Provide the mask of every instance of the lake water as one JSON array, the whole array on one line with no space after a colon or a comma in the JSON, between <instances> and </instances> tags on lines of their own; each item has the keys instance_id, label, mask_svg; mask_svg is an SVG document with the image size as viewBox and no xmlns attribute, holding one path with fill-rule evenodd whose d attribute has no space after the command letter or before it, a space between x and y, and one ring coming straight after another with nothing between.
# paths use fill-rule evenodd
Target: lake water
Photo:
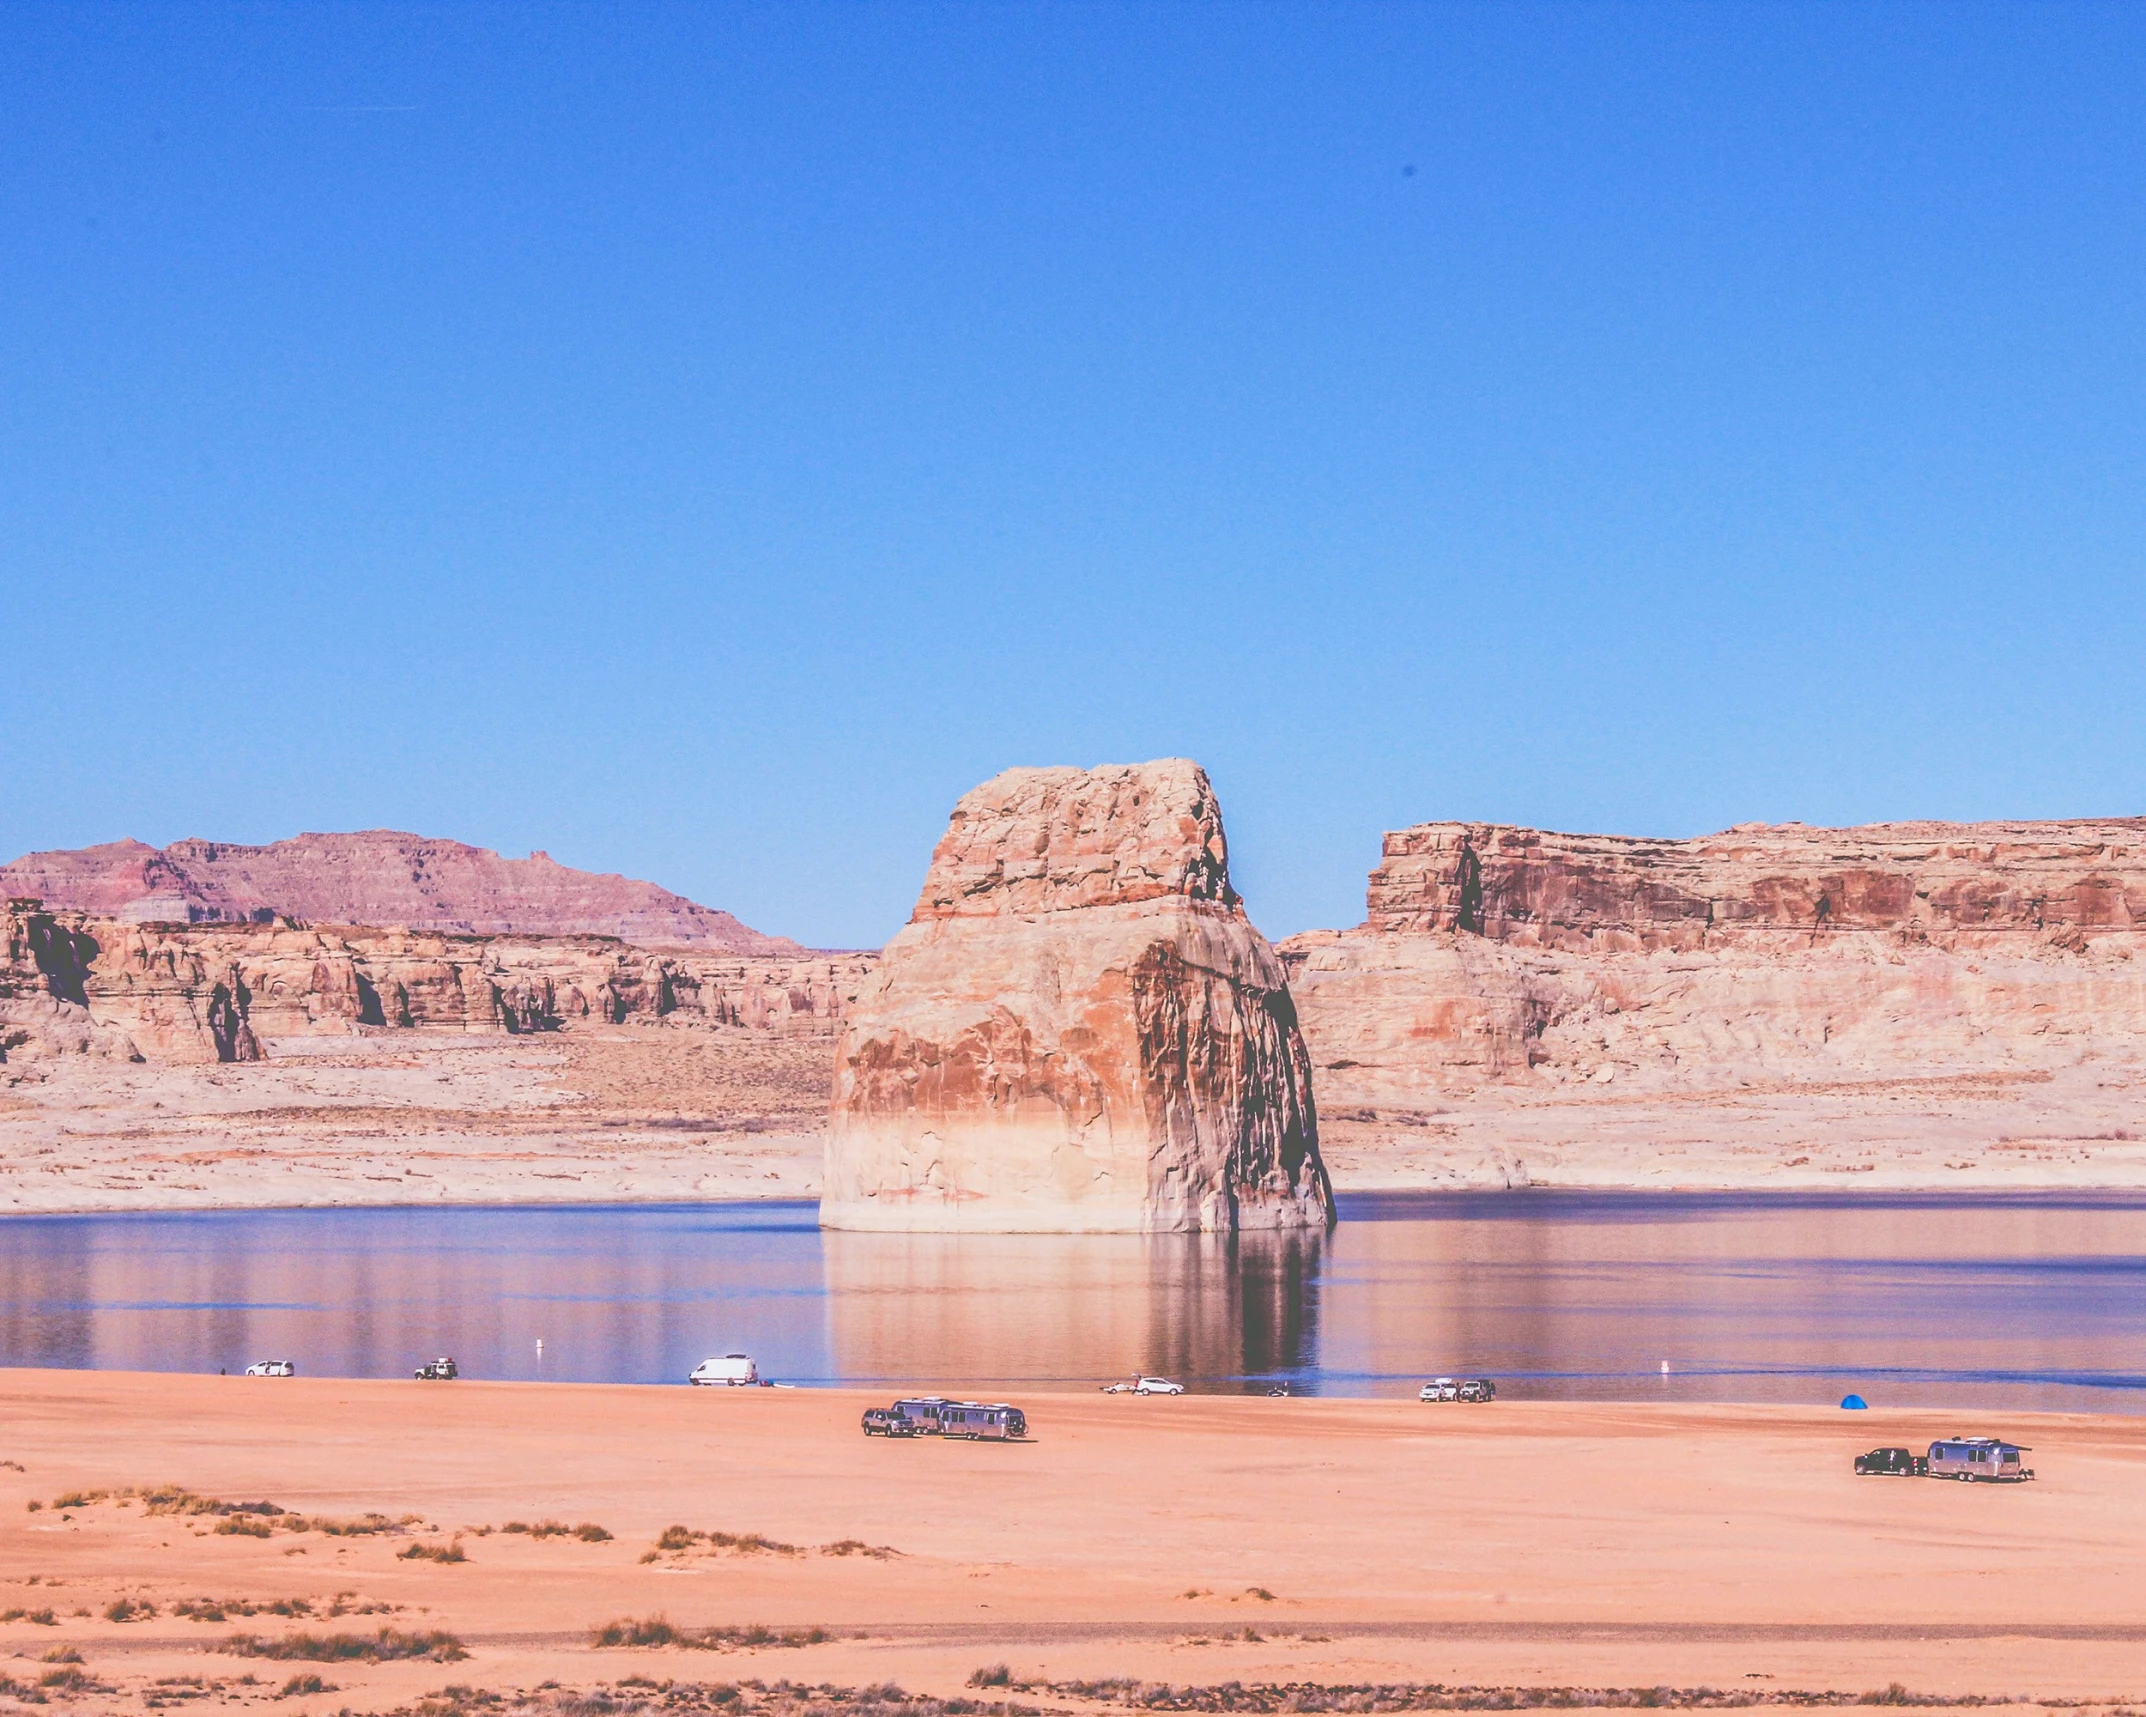
<instances>
[{"instance_id":1,"label":"lake water","mask_svg":"<svg viewBox=\"0 0 2146 1717\"><path fill-rule=\"evenodd\" d=\"M469 1376L676 1383L704 1356L741 1349L784 1382L998 1390L1082 1388L1141 1370L1174 1376L1195 1390L1400 1395L1437 1373L1492 1375L1506 1397L1833 1403L1852 1388L1873 1403L2146 1412L2146 1200L2136 1195L1883 1196L1593 1194L1535 1190L1505 1194L1349 1196L1332 1235L1289 1239L823 1234L811 1204L321 1210L24 1218L0 1221L0 1360L9 1365L208 1371L289 1356L303 1375L402 1376L433 1354L453 1354Z\"/></svg>"}]
</instances>

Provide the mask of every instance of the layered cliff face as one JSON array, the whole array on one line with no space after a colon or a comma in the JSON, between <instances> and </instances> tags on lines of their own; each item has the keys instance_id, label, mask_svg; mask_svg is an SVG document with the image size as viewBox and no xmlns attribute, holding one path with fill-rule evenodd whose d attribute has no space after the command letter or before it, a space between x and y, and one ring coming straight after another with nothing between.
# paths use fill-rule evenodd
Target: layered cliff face
<instances>
[{"instance_id":1,"label":"layered cliff face","mask_svg":"<svg viewBox=\"0 0 2146 1717\"><path fill-rule=\"evenodd\" d=\"M540 852L516 861L485 849L393 831L308 835L259 847L187 839L162 850L131 840L78 850L32 853L0 869L0 892L39 899L48 907L143 923L269 923L281 917L315 924L377 926L484 935L602 935L647 945L704 948L766 959L805 955L798 943L753 931L727 912L712 910L647 882L562 867Z\"/></svg>"},{"instance_id":2,"label":"layered cliff face","mask_svg":"<svg viewBox=\"0 0 2146 1717\"><path fill-rule=\"evenodd\" d=\"M544 1032L588 1021L616 1024L643 1019L831 1036L841 993L873 963L869 955L774 960L679 950L659 954L611 938L450 936L399 929L316 929L287 923L184 926L130 923L14 903L4 920L6 961L0 964L0 1022L0 1054L101 1053L180 1063L259 1059L262 1039L382 1027L483 1034Z\"/></svg>"},{"instance_id":3,"label":"layered cliff face","mask_svg":"<svg viewBox=\"0 0 2146 1717\"><path fill-rule=\"evenodd\" d=\"M1383 932L1458 931L1516 945L1593 952L1762 946L1784 950L1841 931L1876 931L1953 946L2065 936L2073 946L2085 936L2146 926L2146 820L1974 824L1904 823L1845 829L1750 825L1687 841L1568 835L1506 826L1432 822L1389 834L1368 890L1366 930Z\"/></svg>"},{"instance_id":4,"label":"layered cliff face","mask_svg":"<svg viewBox=\"0 0 2146 1717\"><path fill-rule=\"evenodd\" d=\"M914 915L848 1002L839 1042L821 1221L833 1228L1007 1231L1176 1231L1319 1226L1330 1220L1331 1196L1319 1154L1308 1061L1282 968L1230 889L1221 814L1203 770L1178 760L1115 769L1012 769L962 799L935 853Z\"/></svg>"},{"instance_id":5,"label":"layered cliff face","mask_svg":"<svg viewBox=\"0 0 2146 1717\"><path fill-rule=\"evenodd\" d=\"M2101 1056L2133 1060L2146 1035L2146 822L1879 825L1855 829L1746 826L1686 842L1564 835L1490 825L1428 824L1388 835L1360 928L1292 937L1282 948L1329 1105L1425 1102L1440 1093L1527 1078L1662 1090L1953 1071L2029 1073Z\"/></svg>"}]
</instances>

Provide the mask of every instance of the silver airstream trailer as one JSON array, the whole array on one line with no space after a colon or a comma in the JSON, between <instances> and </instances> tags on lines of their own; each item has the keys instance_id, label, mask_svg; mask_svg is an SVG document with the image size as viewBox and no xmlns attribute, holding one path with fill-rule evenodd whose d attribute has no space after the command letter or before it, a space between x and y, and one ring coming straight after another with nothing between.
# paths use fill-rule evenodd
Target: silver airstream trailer
<instances>
[{"instance_id":1,"label":"silver airstream trailer","mask_svg":"<svg viewBox=\"0 0 2146 1717\"><path fill-rule=\"evenodd\" d=\"M942 1430L941 1413L951 1405L944 1397L913 1397L900 1399L893 1403L892 1411L909 1423L916 1434L937 1434Z\"/></svg>"},{"instance_id":2,"label":"silver airstream trailer","mask_svg":"<svg viewBox=\"0 0 2146 1717\"><path fill-rule=\"evenodd\" d=\"M988 1404L965 1402L944 1404L939 1411L939 1428L942 1436L995 1440L1011 1440L1025 1437L1026 1427L1025 1416L1020 1409L1006 1404Z\"/></svg>"},{"instance_id":3,"label":"silver airstream trailer","mask_svg":"<svg viewBox=\"0 0 2146 1717\"><path fill-rule=\"evenodd\" d=\"M1964 1481L2022 1481L2033 1478L2033 1471L2022 1463L2023 1448L1992 1437L1956 1437L1931 1443L1928 1450L1928 1475L1934 1478L1948 1478Z\"/></svg>"}]
</instances>

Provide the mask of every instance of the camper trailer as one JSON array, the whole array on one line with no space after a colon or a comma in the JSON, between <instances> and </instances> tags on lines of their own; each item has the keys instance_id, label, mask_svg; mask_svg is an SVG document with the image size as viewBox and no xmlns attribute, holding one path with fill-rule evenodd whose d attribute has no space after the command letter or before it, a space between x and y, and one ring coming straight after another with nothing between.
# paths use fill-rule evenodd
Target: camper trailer
<instances>
[{"instance_id":1,"label":"camper trailer","mask_svg":"<svg viewBox=\"0 0 2146 1717\"><path fill-rule=\"evenodd\" d=\"M990 1440L1010 1440L1025 1437L1026 1421L1021 1410L1006 1404L987 1404L965 1402L944 1404L939 1410L939 1429L943 1436Z\"/></svg>"},{"instance_id":2,"label":"camper trailer","mask_svg":"<svg viewBox=\"0 0 2146 1717\"><path fill-rule=\"evenodd\" d=\"M1932 1442L1927 1451L1928 1476L1966 1481L2023 1481L2034 1477L2032 1469L2024 1466L2020 1457L2026 1450L1992 1437L1965 1438L1958 1437Z\"/></svg>"},{"instance_id":3,"label":"camper trailer","mask_svg":"<svg viewBox=\"0 0 2146 1717\"><path fill-rule=\"evenodd\" d=\"M941 1414L951 1404L943 1397L917 1397L900 1399L893 1403L892 1411L908 1421L915 1431L922 1434L938 1434L942 1429Z\"/></svg>"}]
</instances>

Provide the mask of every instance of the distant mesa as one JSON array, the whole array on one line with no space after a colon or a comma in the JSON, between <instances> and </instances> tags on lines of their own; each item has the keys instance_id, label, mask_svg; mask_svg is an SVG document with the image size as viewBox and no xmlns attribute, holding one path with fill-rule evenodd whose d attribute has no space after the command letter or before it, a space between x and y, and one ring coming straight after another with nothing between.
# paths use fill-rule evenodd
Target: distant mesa
<instances>
[{"instance_id":1,"label":"distant mesa","mask_svg":"<svg viewBox=\"0 0 2146 1717\"><path fill-rule=\"evenodd\" d=\"M1308 1058L1281 965L1230 886L1221 814L1205 772L1186 760L1129 766L1008 770L963 797L936 849L915 912L849 1001L839 1039L821 1218L831 1229L1131 1232L1318 1228L1331 1220L1332 1194L1319 1151Z\"/></svg>"},{"instance_id":2,"label":"distant mesa","mask_svg":"<svg viewBox=\"0 0 2146 1717\"><path fill-rule=\"evenodd\" d=\"M603 935L645 945L699 948L777 959L804 954L798 943L752 930L728 912L710 909L648 882L562 867L541 851L521 861L458 842L387 830L309 834L259 847L190 839L159 849L131 839L81 849L31 853L0 869L0 896L41 899L46 909L81 911L130 923L268 923L280 917L325 925L399 926L424 931L489 935Z\"/></svg>"},{"instance_id":3,"label":"distant mesa","mask_svg":"<svg viewBox=\"0 0 2146 1717\"><path fill-rule=\"evenodd\" d=\"M1689 840L1572 834L1495 824L1431 822L1388 833L1368 886L1366 920L1351 931L1305 931L1280 945L1329 1114L1342 1127L1386 1128L1395 1114L1420 1122L1442 1094L1513 1080L1664 1091L1961 1073L2030 1077L2097 1058L2129 1064L2146 1038L2146 819L1900 823L1845 828L1749 824Z\"/></svg>"}]
</instances>

